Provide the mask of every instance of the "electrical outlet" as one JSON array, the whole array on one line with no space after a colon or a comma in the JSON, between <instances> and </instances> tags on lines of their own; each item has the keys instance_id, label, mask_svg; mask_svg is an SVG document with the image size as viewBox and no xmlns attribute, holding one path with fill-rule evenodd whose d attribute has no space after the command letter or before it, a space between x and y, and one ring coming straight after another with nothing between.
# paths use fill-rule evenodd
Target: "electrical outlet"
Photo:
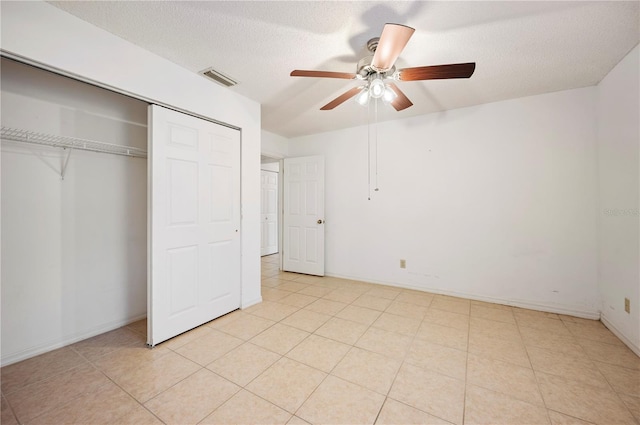
<instances>
[{"instance_id":1,"label":"electrical outlet","mask_svg":"<svg viewBox=\"0 0 640 425\"><path fill-rule=\"evenodd\" d=\"M630 299L626 298L625 297L625 302L624 304L625 308L625 312L630 313Z\"/></svg>"},{"instance_id":2,"label":"electrical outlet","mask_svg":"<svg viewBox=\"0 0 640 425\"><path fill-rule=\"evenodd\" d=\"M406 261L405 259L401 259L400 262L400 268L405 269L406 269Z\"/></svg>"}]
</instances>

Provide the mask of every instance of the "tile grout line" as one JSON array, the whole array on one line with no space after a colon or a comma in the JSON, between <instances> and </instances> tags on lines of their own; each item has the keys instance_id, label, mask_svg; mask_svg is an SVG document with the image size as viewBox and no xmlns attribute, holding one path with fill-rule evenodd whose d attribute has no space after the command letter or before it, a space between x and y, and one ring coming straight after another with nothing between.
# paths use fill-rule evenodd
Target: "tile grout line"
<instances>
[{"instance_id":1,"label":"tile grout line","mask_svg":"<svg viewBox=\"0 0 640 425\"><path fill-rule=\"evenodd\" d=\"M254 396L268 403L282 411L286 413L291 415L287 422L291 420L295 414L291 414L290 412L285 409L266 399L260 395L255 393L250 390L246 387L240 387L240 390L233 395L233 396L228 399L202 419L198 424L205 420L209 416L225 405L234 397L242 391L245 391ZM256 378L249 382L253 382Z\"/></svg>"},{"instance_id":2,"label":"tile grout line","mask_svg":"<svg viewBox=\"0 0 640 425\"><path fill-rule=\"evenodd\" d=\"M596 364L596 360L594 360L585 351L584 353L587 360L603 378L607 384L611 393L613 393L622 406L624 406L630 415L635 418L632 412L620 397L620 393L614 388L610 381L599 369ZM564 320L560 319L560 322L569 333L576 341L583 351L585 350L580 343L579 345L579 339L566 325ZM578 382L573 379L554 373L542 371L538 372L561 378L565 380ZM560 413L569 416L574 417L573 415L555 410L548 407L546 402L543 396L543 402L546 409ZM542 392L540 389L538 377L532 364L532 369L534 370L534 374L539 390L542 396ZM539 347L537 348L555 353L557 352L545 347ZM618 346L604 342L602 343L613 346ZM529 357L529 353L526 344L525 348ZM583 385L592 386L591 384L581 383ZM627 369L624 365L619 367ZM520 332L520 326L518 323L518 328Z\"/></svg>"},{"instance_id":3,"label":"tile grout line","mask_svg":"<svg viewBox=\"0 0 640 425\"><path fill-rule=\"evenodd\" d=\"M354 347L357 342L361 337L365 333L366 333L369 328L367 328L361 336L352 344L345 344L347 345L351 345L351 347L333 367L329 373L322 371L326 375L318 385L314 389L304 401L299 406L294 413L294 416L299 417L306 421L303 417L297 415L300 410L304 405L316 392L321 385L326 381L329 376L333 376L335 378L342 379L330 374L335 368ZM341 311L345 309L349 306L352 305L355 300L355 298L351 303L347 303L346 307L335 313L337 314ZM335 341L337 340L331 338L327 338ZM337 341L342 343L345 342ZM335 315L332 317L336 317ZM356 298L357 299L360 297ZM345 320L347 319L342 319ZM356 323L358 322L353 322ZM351 381L346 381L349 382Z\"/></svg>"},{"instance_id":4,"label":"tile grout line","mask_svg":"<svg viewBox=\"0 0 640 425\"><path fill-rule=\"evenodd\" d=\"M387 311L386 311L393 303L401 293L406 292L400 289L396 291L399 293L393 298L392 299L381 297L378 298L389 299L391 302L383 311L371 309L369 310L379 311L380 315L385 313L400 317L406 318L406 316L402 316L391 313L387 313ZM370 324L364 332L358 339L354 344L349 344L351 345L351 349L356 348L376 354L380 355L382 354L378 353L368 350L367 349L358 347L355 345L369 329L375 327L372 325L376 322L375 321ZM387 395L385 395L385 402L388 397L388 393L390 392L392 386L396 379L400 369L405 362L404 360L408 354L408 350L406 351L404 355L402 360L400 362L400 366L396 372L396 374L392 383L387 392ZM354 302L362 296L368 294L371 290L376 288L370 288L370 289L366 291L349 303L341 310L340 311L335 313L336 314L332 317L337 317L336 315L341 311L345 309L350 306L355 306ZM418 306L423 307L427 307L427 311L429 308L433 308L437 310L442 311L450 312L452 311L437 309L437 308L430 305L428 306L425 306L421 304L417 304L409 303ZM413 344L417 337L417 332L413 334L413 336L411 342L409 343L409 347ZM432 299L431 299L429 304L431 304L436 294L426 293L432 296ZM343 319L341 320L346 320L354 323L363 324L363 323L353 321L349 319ZM418 325L418 330L419 328L424 321L425 319L423 314L423 319L422 317L419 327ZM360 384L354 383L350 381L345 379L345 381L350 382L356 385L361 386ZM338 341L332 338L327 338L341 343L343 343L342 341ZM355 307L364 308L369 308L367 307L357 306ZM333 371L337 365L337 363L332 370L329 374ZM406 334L404 334L400 333L400 335L406 336ZM431 414L427 412L423 412L428 414L432 415ZM417 408L413 407L414 409L419 410L421 409L415 409ZM337 377L340 379L344 379L345 378L341 378ZM458 379L459 381L458 377L453 379ZM307 398L308 399L304 401L306 402L309 399ZM326 373L327 372L321 371L322 372ZM337 376L333 375L331 375L335 377ZM377 413L379 414L381 410ZM398 333L396 332L391 332L394 333ZM445 376L449 376L447 375L442 375ZM381 329L385 331L387 330ZM392 331L388 331L386 332L390 332ZM468 315L464 315L467 316L468 318ZM380 328L375 328L378 329ZM439 345L441 344L436 344ZM446 347L449 348L451 347ZM383 404L384 406L384 401ZM436 417L438 416L433 416Z\"/></svg>"},{"instance_id":5,"label":"tile grout line","mask_svg":"<svg viewBox=\"0 0 640 425\"><path fill-rule=\"evenodd\" d=\"M326 380L330 376L334 376L332 377L339 379L343 379L331 374L335 368L353 348L356 348L355 344L357 343L362 336L367 332L371 325L369 325L362 335L352 344L344 344L346 345L350 345L351 347L341 358L333 367L329 373L322 371L320 372L325 373L325 377L322 380L314 389L305 399L296 410L293 415L297 417L301 417L297 415L297 414L305 403L307 402ZM337 315L341 311L352 305L358 298L368 292L368 290L355 299L350 303L347 303L345 307L336 313ZM343 344L345 342L335 340L332 338L326 338ZM358 384L353 383L347 380L345 381L361 387L367 389ZM305 364L305 366L311 367L316 370L320 370L316 368ZM315 330L314 333L310 333L305 339L306 340L310 335L315 334ZM295 347L287 352L283 357L295 348ZM316 329L317 331L322 325ZM296 347L302 343L301 341ZM290 360L294 359L287 358L286 358ZM336 317L334 314L332 317ZM352 323L358 323L357 321ZM341 319L344 320L349 320L347 319ZM316 336L321 336L320 334Z\"/></svg>"},{"instance_id":6,"label":"tile grout line","mask_svg":"<svg viewBox=\"0 0 640 425\"><path fill-rule=\"evenodd\" d=\"M73 346L69 346L74 352L80 356L90 365L97 371L101 374L110 382L130 397L136 403L144 409L148 410L145 406L126 390L123 388L109 376L92 361L83 354L77 351ZM123 350L128 347L122 347L112 351L99 356L98 355L98 359L115 352ZM57 408L68 405L72 402L82 397L86 393L83 393L61 406L55 407ZM55 408L43 413L37 417L32 419L33 420L46 414L56 409ZM105 385L99 387L94 393L99 391L102 387L106 386L106 382ZM117 418L118 420L128 413L126 413ZM157 418L156 415L149 411L153 415ZM166 423L159 419L162 423ZM133 347L134 343L130 346Z\"/></svg>"},{"instance_id":7,"label":"tile grout line","mask_svg":"<svg viewBox=\"0 0 640 425\"><path fill-rule=\"evenodd\" d=\"M298 407L296 409L294 413L293 411L292 417L298 417L306 421L306 419L302 418L303 417L297 415L297 414L305 403L308 401L327 378L329 375L330 377L330 371L329 373L322 371L320 371L326 375L323 378L320 382ZM285 356L304 341L310 337L310 336L315 334L315 330L313 333L309 333L301 342L297 344L284 354L281 358L282 358L286 357L287 359L293 361L297 361L295 360ZM309 367L310 367L316 370L320 370L312 366L307 365L301 362L297 362ZM316 330L320 328L323 325L319 326ZM256 378L254 380L258 378L256 376ZM334 316L331 317L335 317L335 314ZM307 304L308 305L312 303ZM346 352L345 355L346 357Z\"/></svg>"},{"instance_id":8,"label":"tile grout line","mask_svg":"<svg viewBox=\"0 0 640 425\"><path fill-rule=\"evenodd\" d=\"M540 383L536 371L533 366L533 362L531 361L531 357L528 350L526 345L523 340L520 325L514 313L514 317L516 320L516 325L520 339L524 348L524 350L527 356L528 361L535 379L537 389L543 402L544 410L545 408L545 413L548 423L552 423L549 412L549 408L546 401L540 386ZM564 324L561 320L560 323Z\"/></svg>"},{"instance_id":9,"label":"tile grout line","mask_svg":"<svg viewBox=\"0 0 640 425\"><path fill-rule=\"evenodd\" d=\"M294 417L300 417L296 415L300 409L322 384L330 374L314 367L290 358L286 356L286 355L308 339L311 335L315 335L315 331L309 333L305 338L295 345L284 354L277 353L265 347L260 347L262 348L279 355L281 357L256 376L243 387L244 390L266 401L284 411L292 415L290 419ZM272 367L272 366L283 358L296 362L325 374L325 376L322 380L303 402L299 406L296 411L292 413L270 401L265 399L261 396L251 391L247 388L250 384L260 377L264 372ZM281 321L301 310L307 306L305 306L286 316L279 321L275 322L270 328L276 324L281 323ZM283 305L289 305L282 303L277 303ZM290 325L282 324L286 327ZM320 329L322 325L315 329ZM335 315L330 315L331 317L335 317ZM321 299L320 297L316 297L317 299ZM250 340L245 341L250 343ZM312 303L316 301L315 299ZM297 329L299 328L291 327ZM310 303L306 305L312 304ZM254 337L250 339L256 338Z\"/></svg>"},{"instance_id":10,"label":"tile grout line","mask_svg":"<svg viewBox=\"0 0 640 425\"><path fill-rule=\"evenodd\" d=\"M4 393L2 393L2 396L7 404L11 413L18 424L22 424L21 423L18 419L13 407L6 397L5 398Z\"/></svg>"},{"instance_id":11,"label":"tile grout line","mask_svg":"<svg viewBox=\"0 0 640 425\"><path fill-rule=\"evenodd\" d=\"M389 395L394 385L398 375L404 364L409 351L411 348L416 338L418 332L421 326L424 321L424 317L426 314L426 310L423 317L418 326L418 328L411 341L408 345L408 348L403 357L391 383L385 395L385 398L379 410L373 423L375 424L378 420L381 412L389 398ZM426 308L430 308L431 303L433 302L433 297ZM414 408L416 407L410 406Z\"/></svg>"},{"instance_id":12,"label":"tile grout line","mask_svg":"<svg viewBox=\"0 0 640 425\"><path fill-rule=\"evenodd\" d=\"M285 411L287 411L254 393L248 390L246 387L257 378L260 374L255 377L248 383L244 386L236 383L232 381L212 370L208 368L208 366L225 356L232 351L245 344L250 343L266 350L272 352L281 356L281 359L283 356L279 354L265 348L252 343L248 340L244 340L241 338L235 337L242 340L242 343L232 348L207 364L203 366L198 363L179 353L169 348L169 350L182 357L189 361L193 362L200 367L200 369L187 376L148 400L147 402L155 398L169 390L177 385L181 382L194 375L200 371L205 370L230 383L234 385L240 389L236 390L230 397L225 400L218 406L208 413L201 419L196 423L198 424L205 420L209 416L228 402L235 396L243 390L247 391L254 395L263 399L264 400ZM276 322L268 328L256 335L257 336L268 329L280 322ZM267 369L280 360L280 358L270 365ZM143 407L147 408L146 407L143 403ZM233 336L235 335L227 334Z\"/></svg>"},{"instance_id":13,"label":"tile grout line","mask_svg":"<svg viewBox=\"0 0 640 425\"><path fill-rule=\"evenodd\" d=\"M601 372L595 363L595 361L590 358L589 359L594 365L594 366L603 377L609 386L610 389L620 403L626 408L628 412L634 420L638 420L630 409L620 396L620 392L615 389L611 383L609 379L605 374ZM626 368L623 366L619 366L626 369L633 370L637 369L632 369ZM621 393L624 395L630 395L625 393ZM609 363L604 363L607 364ZM618 365L613 365L616 366Z\"/></svg>"},{"instance_id":14,"label":"tile grout line","mask_svg":"<svg viewBox=\"0 0 640 425\"><path fill-rule=\"evenodd\" d=\"M453 423L447 419L441 417L436 415L432 412L427 412L419 408L407 404L389 397L392 388L403 365L407 364L413 366L409 363L406 363L406 358L411 348L417 337L417 335L421 326L425 321L426 311L432 308L431 304L436 295L434 295L427 308L419 326L418 325L418 330L414 335L409 345L408 344L409 349L405 353L402 360L400 361L400 365L385 396L385 400L382 405L381 408L376 417L376 422L388 398L394 401L405 405L424 413L442 420L449 423ZM459 380L459 379L433 371L435 373L454 379ZM424 368L418 366L414 366L422 369ZM464 416L464 409L463 414Z\"/></svg>"},{"instance_id":15,"label":"tile grout line","mask_svg":"<svg viewBox=\"0 0 640 425\"><path fill-rule=\"evenodd\" d=\"M234 397L243 390L259 398L285 412L290 414L291 413L281 407L248 389L247 387L267 370L285 356L278 353L276 353L264 347L255 344L250 341L252 339L266 331L279 322L275 322L273 325L256 335L248 340L243 340L243 343L235 347L202 368L204 368L225 380L232 383L240 388L239 390L212 411L208 413L205 417L198 422L199 424L216 411L225 405ZM209 369L208 366L225 356L232 351L245 344L251 344L271 352L280 356L280 358L273 362L263 371L257 375L244 385L240 385ZM260 317L259 315L254 317Z\"/></svg>"},{"instance_id":16,"label":"tile grout line","mask_svg":"<svg viewBox=\"0 0 640 425\"><path fill-rule=\"evenodd\" d=\"M6 395L10 395L32 385L41 383L54 377L59 376L70 371L76 369L84 364L79 364L73 366L69 368L58 372L36 381L30 383L17 388L10 392L2 391L2 393L8 402ZM67 346L61 347L55 350L49 351L52 352L58 350L69 349L71 350L83 359L87 363L91 363L85 357L85 356L76 351L73 347L73 344ZM36 358L39 356L35 356L28 359L22 360L25 361ZM21 363L19 362L12 364L4 367L10 367L16 364ZM40 355L48 354L44 353Z\"/></svg>"},{"instance_id":17,"label":"tile grout line","mask_svg":"<svg viewBox=\"0 0 640 425\"><path fill-rule=\"evenodd\" d=\"M469 322L467 328L467 345L465 367L465 371L464 390L463 401L462 424L464 425L466 417L466 406L467 396L468 382L469 360L469 349L470 345L471 325L471 305L470 303L469 316Z\"/></svg>"},{"instance_id":18,"label":"tile grout line","mask_svg":"<svg viewBox=\"0 0 640 425\"><path fill-rule=\"evenodd\" d=\"M141 407L147 411L156 418L162 423L166 425L166 423L161 419L153 412L144 405L144 403L135 398L130 392L125 389L90 360L86 359L93 367L101 373L118 388L130 397L136 403ZM128 413L125 413L116 419L116 421L124 417ZM153 347L148 347L145 342L145 348L151 349L152 351ZM101 358L111 353L106 353L98 358ZM115 350L111 352L112 353L121 350ZM120 349L124 349L128 347L123 347ZM80 355L84 357L82 354L78 353ZM162 357L167 356L166 355L160 356ZM173 350L168 349L172 352ZM151 399L155 397L154 395Z\"/></svg>"},{"instance_id":19,"label":"tile grout line","mask_svg":"<svg viewBox=\"0 0 640 425\"><path fill-rule=\"evenodd\" d=\"M88 365L93 367L97 371L106 377L106 375L84 356L70 346L67 346L73 351L85 360L86 363L80 364L40 380L24 386L8 394L11 394L28 388L36 384L40 384L53 378L58 377L73 371L83 366ZM23 424L26 423L19 418L6 395L4 397L18 423ZM28 421L28 423L46 414L51 412L60 407L61 406L56 406L42 412ZM83 393L74 397L62 405L65 406L82 397L87 393ZM92 392L94 393L99 391L105 384L98 387Z\"/></svg>"}]
</instances>

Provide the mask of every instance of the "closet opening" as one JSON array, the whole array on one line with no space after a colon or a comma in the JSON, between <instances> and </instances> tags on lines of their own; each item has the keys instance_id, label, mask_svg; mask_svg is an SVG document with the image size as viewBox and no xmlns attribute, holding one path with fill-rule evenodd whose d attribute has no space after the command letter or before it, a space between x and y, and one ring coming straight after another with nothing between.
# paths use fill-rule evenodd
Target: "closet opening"
<instances>
[{"instance_id":1,"label":"closet opening","mask_svg":"<svg viewBox=\"0 0 640 425\"><path fill-rule=\"evenodd\" d=\"M3 55L1 59L2 99L1 191L2 263L2 349L0 361L3 366L133 323L129 329L142 335L151 347L241 307L242 284L241 173L241 129L158 103L66 76Z\"/></svg>"},{"instance_id":2,"label":"closet opening","mask_svg":"<svg viewBox=\"0 0 640 425\"><path fill-rule=\"evenodd\" d=\"M145 318L147 313L147 113L148 103L3 57L1 61L1 177L2 291L1 298L2 365L6 365Z\"/></svg>"}]
</instances>

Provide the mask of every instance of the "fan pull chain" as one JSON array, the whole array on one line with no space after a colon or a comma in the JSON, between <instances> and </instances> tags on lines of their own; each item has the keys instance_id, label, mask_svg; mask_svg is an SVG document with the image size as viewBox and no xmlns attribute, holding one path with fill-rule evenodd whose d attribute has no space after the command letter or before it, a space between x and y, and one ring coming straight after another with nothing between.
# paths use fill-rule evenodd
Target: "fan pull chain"
<instances>
[{"instance_id":1,"label":"fan pull chain","mask_svg":"<svg viewBox=\"0 0 640 425\"><path fill-rule=\"evenodd\" d=\"M374 137L375 143L375 155L374 159L375 163L375 177L374 190L375 192L379 191L378 184L378 98L375 101L375 129L374 127L375 133Z\"/></svg>"},{"instance_id":2,"label":"fan pull chain","mask_svg":"<svg viewBox=\"0 0 640 425\"><path fill-rule=\"evenodd\" d=\"M371 137L370 132L371 134L370 126L371 128L370 117L370 101L367 104L367 132L368 130L367 139L367 156L368 160L367 164L368 178L368 200L371 201Z\"/></svg>"}]
</instances>

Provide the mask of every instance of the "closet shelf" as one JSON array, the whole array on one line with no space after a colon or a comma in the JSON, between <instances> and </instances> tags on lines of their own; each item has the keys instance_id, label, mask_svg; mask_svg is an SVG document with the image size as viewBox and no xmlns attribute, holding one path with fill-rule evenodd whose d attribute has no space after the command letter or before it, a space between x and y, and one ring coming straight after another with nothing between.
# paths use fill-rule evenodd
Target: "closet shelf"
<instances>
[{"instance_id":1,"label":"closet shelf","mask_svg":"<svg viewBox=\"0 0 640 425\"><path fill-rule=\"evenodd\" d=\"M139 148L132 147L70 137L45 134L31 131L6 127L2 126L0 135L2 139L20 142L49 146L83 150L142 158L147 158L147 151Z\"/></svg>"}]
</instances>

